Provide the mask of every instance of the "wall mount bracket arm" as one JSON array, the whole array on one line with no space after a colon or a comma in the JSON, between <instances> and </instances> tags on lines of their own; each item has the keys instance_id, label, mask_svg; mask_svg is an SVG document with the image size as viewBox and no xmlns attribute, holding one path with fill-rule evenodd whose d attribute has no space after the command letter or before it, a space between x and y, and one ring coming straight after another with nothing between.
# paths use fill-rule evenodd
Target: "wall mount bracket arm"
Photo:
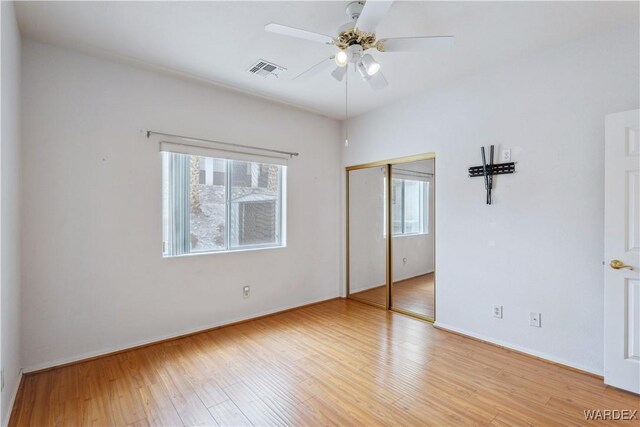
<instances>
[{"instance_id":1,"label":"wall mount bracket arm","mask_svg":"<svg viewBox=\"0 0 640 427\"><path fill-rule=\"evenodd\" d=\"M486 166L487 173L489 176L493 175L510 174L515 173L515 162L510 162L508 163L498 163L491 165ZM473 166L468 168L469 177L473 177L484 176L483 171L483 166Z\"/></svg>"}]
</instances>

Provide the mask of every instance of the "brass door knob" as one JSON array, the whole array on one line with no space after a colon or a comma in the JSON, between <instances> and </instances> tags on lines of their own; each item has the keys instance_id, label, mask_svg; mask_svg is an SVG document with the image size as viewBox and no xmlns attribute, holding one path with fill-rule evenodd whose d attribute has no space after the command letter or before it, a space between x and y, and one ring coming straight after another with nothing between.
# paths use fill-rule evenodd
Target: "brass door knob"
<instances>
[{"instance_id":1,"label":"brass door knob","mask_svg":"<svg viewBox=\"0 0 640 427\"><path fill-rule=\"evenodd\" d=\"M633 271L633 267L629 265L623 264L625 263L619 260L615 259L613 260L611 260L610 264L609 264L611 268L618 270L619 269L628 268Z\"/></svg>"}]
</instances>

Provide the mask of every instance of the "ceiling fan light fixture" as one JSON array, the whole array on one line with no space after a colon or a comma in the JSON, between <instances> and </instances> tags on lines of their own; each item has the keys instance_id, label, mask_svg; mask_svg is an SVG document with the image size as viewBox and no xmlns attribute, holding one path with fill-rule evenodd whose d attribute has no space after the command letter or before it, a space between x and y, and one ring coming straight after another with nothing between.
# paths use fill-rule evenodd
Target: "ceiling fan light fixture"
<instances>
[{"instance_id":1,"label":"ceiling fan light fixture","mask_svg":"<svg viewBox=\"0 0 640 427\"><path fill-rule=\"evenodd\" d=\"M368 68L364 58L356 63L356 68L363 80L368 81L374 77L379 71L380 66L377 62L372 65L370 63Z\"/></svg>"},{"instance_id":2,"label":"ceiling fan light fixture","mask_svg":"<svg viewBox=\"0 0 640 427\"><path fill-rule=\"evenodd\" d=\"M346 67L341 67L339 66L335 68L335 69L331 74L336 80L342 82L348 70Z\"/></svg>"},{"instance_id":3,"label":"ceiling fan light fixture","mask_svg":"<svg viewBox=\"0 0 640 427\"><path fill-rule=\"evenodd\" d=\"M372 76L376 74L380 69L380 64L369 54L365 54L362 58L361 64L362 62L365 71L368 76Z\"/></svg>"},{"instance_id":4,"label":"ceiling fan light fixture","mask_svg":"<svg viewBox=\"0 0 640 427\"><path fill-rule=\"evenodd\" d=\"M342 50L341 50L336 53L334 60L339 67L343 67L347 65L350 61L352 57L352 53L348 51Z\"/></svg>"},{"instance_id":5,"label":"ceiling fan light fixture","mask_svg":"<svg viewBox=\"0 0 640 427\"><path fill-rule=\"evenodd\" d=\"M372 77L367 73L366 68L362 61L358 61L356 64L356 68L363 80L368 80Z\"/></svg>"}]
</instances>

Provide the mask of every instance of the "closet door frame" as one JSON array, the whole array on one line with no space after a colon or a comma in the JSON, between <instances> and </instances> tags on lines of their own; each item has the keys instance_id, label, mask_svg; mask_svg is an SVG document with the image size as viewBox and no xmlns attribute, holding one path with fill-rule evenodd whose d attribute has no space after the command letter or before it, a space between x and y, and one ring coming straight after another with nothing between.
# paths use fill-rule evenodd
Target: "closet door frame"
<instances>
[{"instance_id":1,"label":"closet door frame","mask_svg":"<svg viewBox=\"0 0 640 427\"><path fill-rule=\"evenodd\" d=\"M345 167L346 179L346 267L346 292L347 298L360 302L406 315L433 323L435 320L437 312L435 297L437 290L437 271L434 271L434 317L432 318L416 313L398 308L394 308L392 303L393 261L393 248L391 207L392 169L392 165L407 163L423 160L433 159L435 164L436 152L430 152L428 153L368 163ZM352 296L350 292L350 231L349 227L350 219L350 202L349 193L350 189L349 176L350 172L361 169L371 168L374 167L386 167L386 193L385 204L386 217L385 226L387 234L386 255L386 300L384 305ZM436 243L436 226L437 222L436 215L436 211L434 208L433 234L434 232L434 266L437 252ZM432 190L435 198L436 184L434 183Z\"/></svg>"}]
</instances>

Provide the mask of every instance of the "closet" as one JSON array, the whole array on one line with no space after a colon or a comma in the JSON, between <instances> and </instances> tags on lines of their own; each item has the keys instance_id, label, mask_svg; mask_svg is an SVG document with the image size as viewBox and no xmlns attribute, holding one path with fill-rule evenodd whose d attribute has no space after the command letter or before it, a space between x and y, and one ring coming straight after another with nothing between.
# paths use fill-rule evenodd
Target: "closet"
<instances>
[{"instance_id":1,"label":"closet","mask_svg":"<svg viewBox=\"0 0 640 427\"><path fill-rule=\"evenodd\" d=\"M347 294L349 298L382 308L399 312L433 322L436 316L435 299L435 155L430 153L423 155L346 167L347 204Z\"/></svg>"}]
</instances>

